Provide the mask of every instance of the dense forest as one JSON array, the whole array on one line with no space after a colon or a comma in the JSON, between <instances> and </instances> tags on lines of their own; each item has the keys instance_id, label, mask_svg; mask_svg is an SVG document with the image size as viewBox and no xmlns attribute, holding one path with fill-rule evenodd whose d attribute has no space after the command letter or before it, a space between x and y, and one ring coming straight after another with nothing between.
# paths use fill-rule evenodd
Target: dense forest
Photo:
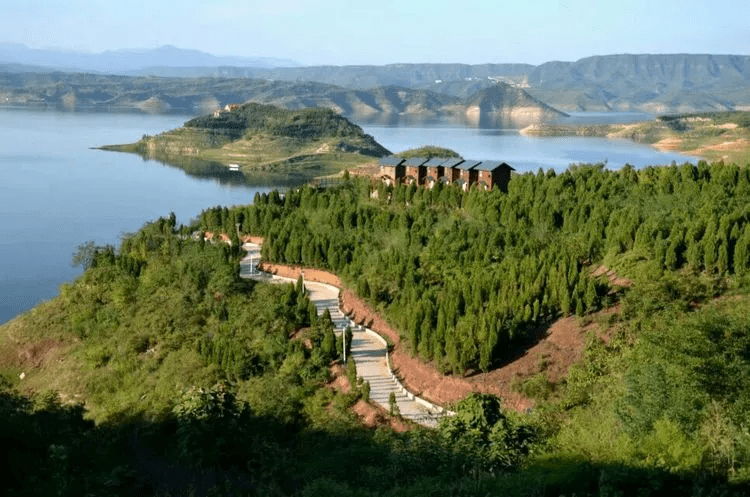
<instances>
[{"instance_id":1,"label":"dense forest","mask_svg":"<svg viewBox=\"0 0 750 497\"><path fill-rule=\"evenodd\" d=\"M83 244L73 259L87 269L81 278L62 287L60 296L6 325L2 335L26 342L53 340L65 349L64 358L39 368L20 382L8 364L3 365L0 387L0 432L9 476L2 482L3 495L378 495L441 494L446 488L455 494L533 486L533 480L515 474L516 469L541 440L538 428L513 413L502 413L498 399L474 394L456 407L458 415L436 431L419 429L405 434L365 429L348 409L366 391L356 386L347 393L328 388L330 365L342 356L329 315L317 316L300 283L275 285L239 279L239 243L215 244L192 238L170 215L125 238L119 249ZM516 475L506 482L496 475Z\"/></svg>"},{"instance_id":2,"label":"dense forest","mask_svg":"<svg viewBox=\"0 0 750 497\"><path fill-rule=\"evenodd\" d=\"M750 269L750 173L735 166L711 166L705 163L640 170L627 167L614 173L599 166L576 166L557 176L553 171L515 176L507 194L438 186L431 190L411 186L373 187L368 183L352 183L335 190L316 192L310 187L288 192L283 198L277 194L257 196L254 206L208 210L200 219L203 230L228 229L240 222L243 230L266 236L263 253L267 260L328 268L340 275L356 291L380 307L408 341L413 352L447 372L463 373L470 369L488 370L512 343L527 340L538 326L566 314L583 315L612 303L614 290L607 280L590 276L599 263L612 265L625 276L660 280L665 273L692 272L703 274L713 284L728 276L745 277Z\"/></svg>"},{"instance_id":3,"label":"dense forest","mask_svg":"<svg viewBox=\"0 0 750 497\"><path fill-rule=\"evenodd\" d=\"M0 432L11 477L2 482L3 495L434 495L743 495L750 481L750 438L747 421L750 410L750 293L747 288L750 265L750 174L745 167L703 164L608 171L600 165L514 176L507 193L440 187L430 190L350 180L328 190L304 188L256 196L254 206L208 208L192 226L177 226L173 215L125 237L119 248L83 244L73 260L87 269L78 280L61 288L60 296L1 327L0 344L4 349L53 341L60 354L20 379L18 365L0 362ZM330 388L331 366L341 359L329 316L317 317L300 284L273 285L240 279L238 222L242 232L265 235L265 259L328 268L378 308L400 330L413 353L452 374L495 367L559 316L571 314L596 325L580 361L556 384L547 380L544 367L518 387L538 402L532 412L516 413L503 409L501 399L475 393L451 407L457 416L444 419L437 431L416 427L405 433L362 427L350 408L367 390L356 385L347 391ZM622 289L591 275L603 263L633 283ZM228 232L233 244L214 244L191 235L195 230ZM600 314L595 311L614 305L620 312Z\"/></svg>"},{"instance_id":4,"label":"dense forest","mask_svg":"<svg viewBox=\"0 0 750 497\"><path fill-rule=\"evenodd\" d=\"M517 416L501 413L498 399L484 396L469 397L457 417L441 431L419 430L402 435L386 430L366 430L348 408L367 391L355 378L348 392L329 388L331 365L342 357L341 342L335 339L329 313L318 317L301 284L258 283L239 278L240 243L214 244L187 236L184 227L177 228L173 214L125 237L119 249L83 244L73 259L87 269L79 279L62 287L60 296L2 327L2 348L15 348L20 343L57 343L61 357L20 377L13 364L2 363L0 379L0 432L8 475L0 485L4 495L347 495L409 495L414 492L455 488L457 492L498 486L489 476L515 469L539 440L537 429ZM471 442L479 434L487 447L475 449Z\"/></svg>"},{"instance_id":5,"label":"dense forest","mask_svg":"<svg viewBox=\"0 0 750 497\"><path fill-rule=\"evenodd\" d=\"M750 367L750 294L747 290L750 261L749 195L750 171L736 165L698 163L609 171L601 165L577 165L558 175L551 171L514 176L507 193L440 187L431 190L354 181L324 192L306 188L283 194L257 195L254 207L208 209L200 218L201 229L216 229L240 223L243 230L265 235L264 254L269 260L329 268L385 314L400 332L413 353L446 372L457 374L501 365L556 318L577 314L581 323L594 322L599 332L589 336L583 361L573 367L562 381L550 383L541 359L538 374L524 380L517 388L538 402L530 419L543 436L531 466L567 455L586 464L626 465L615 487L626 493L644 489L635 483L633 468L660 468L696 485L688 493L702 494L702 479L717 476L743 485L750 480L750 438L747 434ZM614 288L608 279L592 276L602 263L632 284ZM570 462L554 467L555 478L578 478L579 465L566 477ZM618 313L599 314L594 311L617 304ZM652 480L647 486L653 492L661 483Z\"/></svg>"}]
</instances>

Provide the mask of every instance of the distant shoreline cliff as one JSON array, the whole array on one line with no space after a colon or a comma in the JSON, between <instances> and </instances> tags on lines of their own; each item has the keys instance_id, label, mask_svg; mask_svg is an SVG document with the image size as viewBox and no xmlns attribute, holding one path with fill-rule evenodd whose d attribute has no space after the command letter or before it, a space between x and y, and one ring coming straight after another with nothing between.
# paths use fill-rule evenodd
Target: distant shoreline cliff
<instances>
[{"instance_id":1,"label":"distant shoreline cliff","mask_svg":"<svg viewBox=\"0 0 750 497\"><path fill-rule=\"evenodd\" d=\"M448 119L467 126L518 128L566 115L530 95L523 89L500 82L479 90L466 99L425 90L418 90L400 87L380 87L368 90L354 90L318 83L293 83L243 79L138 78L80 74L29 74L12 75L0 73L0 105L51 107L64 110L82 110L200 115L210 113L228 104L249 102L272 105L291 110L313 107L328 108L343 116L360 121L390 121L409 118L418 121Z\"/></svg>"}]
</instances>

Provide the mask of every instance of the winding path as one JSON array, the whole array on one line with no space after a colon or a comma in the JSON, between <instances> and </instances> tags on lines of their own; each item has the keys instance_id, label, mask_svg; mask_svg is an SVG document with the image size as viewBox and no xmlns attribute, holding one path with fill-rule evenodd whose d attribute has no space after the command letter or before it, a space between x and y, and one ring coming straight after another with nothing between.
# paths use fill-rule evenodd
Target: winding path
<instances>
[{"instance_id":1,"label":"winding path","mask_svg":"<svg viewBox=\"0 0 750 497\"><path fill-rule=\"evenodd\" d=\"M354 331L351 346L351 357L355 361L358 375L370 383L370 400L389 410L389 394L394 393L402 417L429 427L436 427L440 418L445 415L445 411L418 398L404 389L388 368L387 357L387 345L384 339L372 330L356 324L347 318L339 307L339 288L328 284L306 281L304 285L320 316L328 308L334 323L336 333L340 335L348 326ZM240 276L244 278L277 282L295 282L294 279L273 275L259 271L256 266L260 259L260 246L253 243L244 243L243 247L247 252L247 256L240 262Z\"/></svg>"}]
</instances>

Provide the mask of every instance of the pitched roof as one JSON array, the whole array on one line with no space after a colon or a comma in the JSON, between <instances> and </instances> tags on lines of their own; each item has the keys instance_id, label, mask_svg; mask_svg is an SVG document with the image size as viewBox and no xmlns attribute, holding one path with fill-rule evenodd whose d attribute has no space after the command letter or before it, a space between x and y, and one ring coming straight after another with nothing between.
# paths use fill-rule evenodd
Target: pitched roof
<instances>
[{"instance_id":1,"label":"pitched roof","mask_svg":"<svg viewBox=\"0 0 750 497\"><path fill-rule=\"evenodd\" d=\"M426 161L423 165L426 166L431 167L435 167L443 165L447 160L446 158L433 157Z\"/></svg>"},{"instance_id":2,"label":"pitched roof","mask_svg":"<svg viewBox=\"0 0 750 497\"><path fill-rule=\"evenodd\" d=\"M454 166L456 169L467 170L471 169L480 164L480 161L474 160L466 160L461 163L457 165Z\"/></svg>"},{"instance_id":3,"label":"pitched roof","mask_svg":"<svg viewBox=\"0 0 750 497\"><path fill-rule=\"evenodd\" d=\"M379 164L383 166L396 166L401 165L404 161L404 159L393 156L387 156L389 157L384 157L379 160Z\"/></svg>"},{"instance_id":4,"label":"pitched roof","mask_svg":"<svg viewBox=\"0 0 750 497\"><path fill-rule=\"evenodd\" d=\"M404 163L404 165L407 166L417 167L423 165L426 161L427 163L427 158L423 157L415 157L407 159Z\"/></svg>"},{"instance_id":5,"label":"pitched roof","mask_svg":"<svg viewBox=\"0 0 750 497\"><path fill-rule=\"evenodd\" d=\"M506 163L501 161L491 160L486 160L488 161L483 161L475 167L476 170L489 171L493 171L503 166L507 167L511 170L515 170Z\"/></svg>"},{"instance_id":6,"label":"pitched roof","mask_svg":"<svg viewBox=\"0 0 750 497\"><path fill-rule=\"evenodd\" d=\"M459 164L465 161L461 158L448 158L442 165L445 167L454 167Z\"/></svg>"}]
</instances>

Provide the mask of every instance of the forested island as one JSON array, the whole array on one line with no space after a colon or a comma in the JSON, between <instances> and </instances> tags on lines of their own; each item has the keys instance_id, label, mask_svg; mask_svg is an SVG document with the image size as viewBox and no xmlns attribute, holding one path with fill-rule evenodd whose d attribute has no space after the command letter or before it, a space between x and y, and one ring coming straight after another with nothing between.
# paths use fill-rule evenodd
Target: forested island
<instances>
[{"instance_id":1,"label":"forested island","mask_svg":"<svg viewBox=\"0 0 750 497\"><path fill-rule=\"evenodd\" d=\"M83 245L75 260L88 268L78 280L61 288L60 296L0 327L2 436L8 455L7 495L26 495L32 483L38 493L133 495L587 495L622 494L743 495L750 481L750 438L747 433L750 386L750 168L704 163L609 171L601 165L578 165L558 174L552 171L516 175L506 193L437 185L432 189L386 185L355 177L325 191L310 187L256 196L253 206L208 208L192 226L177 226L174 216L157 220L124 239L120 248ZM516 361L560 319L571 315L589 329L581 359L557 379L550 376L551 357L539 357L537 372L514 383L514 389L534 402L532 410L514 413L493 396L476 393L450 407L458 413L433 430L415 427L403 433L363 427L350 407L367 394L350 382L348 390L331 387L339 354L328 317L316 317L299 283L277 286L239 279L240 235L262 235L264 260L329 269L397 328L409 353L444 374L459 377L486 374ZM211 243L194 233L225 232L233 243ZM601 277L603 266L620 278Z\"/></svg>"}]
</instances>

